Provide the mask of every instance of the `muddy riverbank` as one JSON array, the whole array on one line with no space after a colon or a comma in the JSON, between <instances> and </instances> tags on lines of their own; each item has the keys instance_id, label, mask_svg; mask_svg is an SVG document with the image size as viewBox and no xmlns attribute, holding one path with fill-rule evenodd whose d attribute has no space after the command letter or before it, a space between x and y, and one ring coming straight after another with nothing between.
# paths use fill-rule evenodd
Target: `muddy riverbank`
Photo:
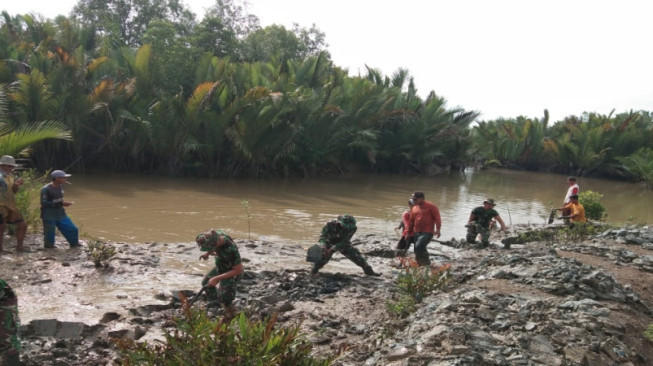
<instances>
[{"instance_id":1,"label":"muddy riverbank","mask_svg":"<svg viewBox=\"0 0 653 366\"><path fill-rule=\"evenodd\" d=\"M579 243L541 243L514 244L508 251L498 244L482 250L454 239L430 244L429 251L434 264L450 263L453 278L445 290L425 298L415 313L404 319L393 319L386 310L386 302L397 295L395 280L400 270L391 248L395 240L382 235L355 235L355 243L382 277L369 277L339 254L316 276L310 276L304 246L285 242L237 240L246 271L240 284L236 307L260 314L278 313L280 324L299 324L318 354L345 348L349 350L335 362L339 365L649 365L653 363L653 345L642 336L646 326L653 323L653 226L605 230L602 234ZM161 339L173 316L181 314L176 296L179 290L191 295L199 289L201 278L211 265L198 260L199 253L194 243L113 243L119 253L108 268L96 268L87 258L85 249L69 249L60 244L56 250L43 251L38 242L31 242L29 254L3 253L1 274L18 293L23 335L22 364L27 365L84 365L117 364L118 354L111 338L128 337L141 341ZM195 306L207 307L202 299Z\"/></svg>"}]
</instances>

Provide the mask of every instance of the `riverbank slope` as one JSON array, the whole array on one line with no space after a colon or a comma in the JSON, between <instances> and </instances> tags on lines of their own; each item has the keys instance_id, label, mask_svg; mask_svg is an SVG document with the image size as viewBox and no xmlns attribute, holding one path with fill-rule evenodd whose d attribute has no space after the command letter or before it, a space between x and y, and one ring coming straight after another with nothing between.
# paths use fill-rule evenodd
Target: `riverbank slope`
<instances>
[{"instance_id":1,"label":"riverbank slope","mask_svg":"<svg viewBox=\"0 0 653 366\"><path fill-rule=\"evenodd\" d=\"M444 291L425 297L415 313L404 319L391 319L386 310L386 302L397 296L395 280L400 270L392 266L398 262L393 253L394 239L379 235L356 234L354 242L382 277L369 277L339 254L315 276L310 276L304 248L292 243L237 240L246 270L239 288L237 306L253 314L279 313L280 324L300 325L318 353L331 353L338 349L348 349L335 363L339 365L648 365L653 364L653 344L642 335L646 327L653 322L653 226L610 229L583 242L534 242L513 245L508 251L498 244L483 250L454 239L428 246L434 264L451 263L452 280ZM175 299L180 290L191 296L197 289L206 268L198 263L196 246L192 243L114 244L119 253L108 268L95 268L83 250L68 249L61 245L56 250L42 251L36 241L29 246L34 252L23 254L3 253L1 274L18 293L20 310L24 317L22 362L26 365L84 365L117 364L118 355L111 338L128 337L141 341L161 339L164 328L169 330L171 317L180 315L179 301ZM56 306L57 300L68 304L67 312ZM203 308L207 305L202 299L195 306Z\"/></svg>"}]
</instances>

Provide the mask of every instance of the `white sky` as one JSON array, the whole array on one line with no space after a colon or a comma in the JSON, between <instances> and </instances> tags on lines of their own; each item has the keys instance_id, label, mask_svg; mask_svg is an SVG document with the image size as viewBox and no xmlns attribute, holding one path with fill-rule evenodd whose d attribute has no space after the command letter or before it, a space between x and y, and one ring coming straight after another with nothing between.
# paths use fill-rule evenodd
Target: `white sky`
<instances>
[{"instance_id":1,"label":"white sky","mask_svg":"<svg viewBox=\"0 0 653 366\"><path fill-rule=\"evenodd\" d=\"M433 90L448 101L448 106L480 111L482 119L519 116L542 117L544 108L548 108L553 122L570 115L579 115L585 111L607 114L613 109L618 113L634 110L653 110L653 54L650 25L653 1L639 0L606 1L602 0L491 0L322 0L249 0L249 12L259 17L262 25L279 24L289 27L295 22L308 28L314 23L324 32L335 64L349 69L350 75L365 74L365 64L378 69L388 76L401 67L409 70L422 97ZM4 1L0 8L13 15L36 11L49 18L68 13L77 0ZM212 5L215 0L185 0L199 17L203 14L203 9Z\"/></svg>"}]
</instances>

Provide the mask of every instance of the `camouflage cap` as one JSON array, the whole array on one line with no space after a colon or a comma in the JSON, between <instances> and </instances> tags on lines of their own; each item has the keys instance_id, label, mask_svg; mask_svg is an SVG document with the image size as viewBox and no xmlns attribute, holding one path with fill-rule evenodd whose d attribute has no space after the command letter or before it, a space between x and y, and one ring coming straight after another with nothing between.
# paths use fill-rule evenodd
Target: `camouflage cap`
<instances>
[{"instance_id":1,"label":"camouflage cap","mask_svg":"<svg viewBox=\"0 0 653 366\"><path fill-rule=\"evenodd\" d=\"M196 238L196 242L198 245L201 251L207 252L210 251L215 250L215 244L212 239L210 232L208 233L202 233L198 234Z\"/></svg>"},{"instance_id":2,"label":"camouflage cap","mask_svg":"<svg viewBox=\"0 0 653 366\"><path fill-rule=\"evenodd\" d=\"M356 229L356 221L354 217L348 214L343 214L345 215L340 215L338 218L338 222L339 222L341 226L347 229Z\"/></svg>"},{"instance_id":3,"label":"camouflage cap","mask_svg":"<svg viewBox=\"0 0 653 366\"><path fill-rule=\"evenodd\" d=\"M495 199L489 198L488 198L484 200L483 203L487 203L491 205L492 206L496 206L496 204L494 200Z\"/></svg>"}]
</instances>

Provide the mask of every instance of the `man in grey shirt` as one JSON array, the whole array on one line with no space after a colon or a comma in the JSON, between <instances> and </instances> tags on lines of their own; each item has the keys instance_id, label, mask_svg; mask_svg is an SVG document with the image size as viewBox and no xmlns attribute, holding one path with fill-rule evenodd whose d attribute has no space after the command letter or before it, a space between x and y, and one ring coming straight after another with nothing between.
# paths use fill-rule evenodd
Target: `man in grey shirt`
<instances>
[{"instance_id":1,"label":"man in grey shirt","mask_svg":"<svg viewBox=\"0 0 653 366\"><path fill-rule=\"evenodd\" d=\"M72 205L72 202L64 201L63 195L64 195L63 185L67 183L67 179L70 175L61 170L56 170L51 173L52 182L44 186L41 190L41 217L43 222L44 244L45 248L55 248L55 230L57 227L69 243L71 248L80 246L78 235L78 229L66 213L64 207Z\"/></svg>"}]
</instances>

